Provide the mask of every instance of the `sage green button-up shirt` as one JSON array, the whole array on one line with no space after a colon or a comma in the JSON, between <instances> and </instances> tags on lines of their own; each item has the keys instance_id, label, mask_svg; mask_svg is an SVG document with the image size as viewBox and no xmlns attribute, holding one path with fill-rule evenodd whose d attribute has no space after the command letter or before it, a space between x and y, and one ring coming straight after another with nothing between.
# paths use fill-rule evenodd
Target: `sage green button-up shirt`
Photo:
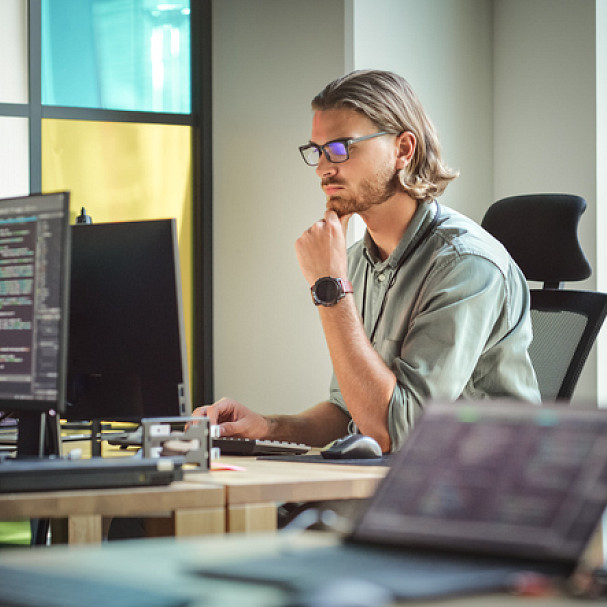
<instances>
[{"instance_id":1,"label":"sage green button-up shirt","mask_svg":"<svg viewBox=\"0 0 607 607\"><path fill-rule=\"evenodd\" d=\"M388 425L393 451L399 449L426 401L459 399L508 398L538 403L540 396L534 371L528 355L528 348L532 338L529 290L523 274L502 245L476 223L450 208L432 202L420 204L400 243L388 259L380 261L374 244L368 233L348 250L348 274L354 288L354 296L367 334L376 350L396 376L397 382L389 404ZM330 387L330 401L349 414L334 375Z\"/></svg>"}]
</instances>

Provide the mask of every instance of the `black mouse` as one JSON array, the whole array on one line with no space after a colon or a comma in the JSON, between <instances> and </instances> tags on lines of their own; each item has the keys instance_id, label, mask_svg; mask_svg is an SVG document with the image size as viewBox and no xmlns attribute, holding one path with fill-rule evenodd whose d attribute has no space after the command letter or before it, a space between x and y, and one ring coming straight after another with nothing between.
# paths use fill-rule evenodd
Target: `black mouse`
<instances>
[{"instance_id":1,"label":"black mouse","mask_svg":"<svg viewBox=\"0 0 607 607\"><path fill-rule=\"evenodd\" d=\"M375 439L361 434L351 434L334 441L321 450L321 455L327 459L367 459L378 458L382 456L382 452L381 448Z\"/></svg>"}]
</instances>

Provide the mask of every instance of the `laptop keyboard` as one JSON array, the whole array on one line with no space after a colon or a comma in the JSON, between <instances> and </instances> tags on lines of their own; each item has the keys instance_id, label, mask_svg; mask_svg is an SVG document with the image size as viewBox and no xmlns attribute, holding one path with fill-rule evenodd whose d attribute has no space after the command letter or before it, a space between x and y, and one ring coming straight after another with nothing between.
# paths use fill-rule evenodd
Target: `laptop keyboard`
<instances>
[{"instance_id":1,"label":"laptop keyboard","mask_svg":"<svg viewBox=\"0 0 607 607\"><path fill-rule=\"evenodd\" d=\"M67 576L15 569L10 567L0 566L0 604L25 607L94 607L185 607L191 603L187 598L168 592L157 592L146 588L139 583L136 587L115 583L107 579L98 582L81 577L71 578Z\"/></svg>"},{"instance_id":2,"label":"laptop keyboard","mask_svg":"<svg viewBox=\"0 0 607 607\"><path fill-rule=\"evenodd\" d=\"M388 589L398 599L425 599L480 592L501 591L509 587L513 576L520 570L534 571L527 563L509 563L487 558L478 558L436 553L426 553L364 545L343 544L335 546L289 551L277 556L233 561L228 565L211 565L199 568L199 575L210 578L279 585L301 591L305 591L324 586L336 580L360 579L369 581Z\"/></svg>"}]
</instances>

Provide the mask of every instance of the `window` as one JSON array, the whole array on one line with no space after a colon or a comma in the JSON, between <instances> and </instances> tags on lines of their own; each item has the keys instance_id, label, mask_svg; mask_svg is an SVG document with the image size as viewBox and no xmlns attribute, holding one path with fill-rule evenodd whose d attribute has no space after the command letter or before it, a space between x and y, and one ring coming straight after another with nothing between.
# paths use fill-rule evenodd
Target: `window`
<instances>
[{"instance_id":1,"label":"window","mask_svg":"<svg viewBox=\"0 0 607 607\"><path fill-rule=\"evenodd\" d=\"M123 0L42 0L42 103L46 105L189 114L191 110L190 89L190 1Z\"/></svg>"},{"instance_id":2,"label":"window","mask_svg":"<svg viewBox=\"0 0 607 607\"><path fill-rule=\"evenodd\" d=\"M0 11L0 196L70 190L73 217L84 206L95 221L116 221L173 217L177 218L190 360L194 403L213 399L212 372L211 212L210 119L210 0L1 0Z\"/></svg>"}]
</instances>

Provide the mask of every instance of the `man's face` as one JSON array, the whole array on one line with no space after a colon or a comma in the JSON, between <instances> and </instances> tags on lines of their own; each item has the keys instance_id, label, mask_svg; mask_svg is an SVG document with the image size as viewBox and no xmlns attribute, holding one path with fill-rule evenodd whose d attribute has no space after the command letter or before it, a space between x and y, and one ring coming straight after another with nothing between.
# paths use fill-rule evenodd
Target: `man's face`
<instances>
[{"instance_id":1,"label":"man's face","mask_svg":"<svg viewBox=\"0 0 607 607\"><path fill-rule=\"evenodd\" d=\"M395 166L396 158L395 136L390 134L352 144L349 148L349 159L340 163L330 162L323 153L315 170L321 179L321 185L327 198L327 209L333 210L340 216L355 213L363 213L374 206L380 205L396 193L400 187ZM346 109L315 111L313 121L311 142L320 146L337 139L353 139L378 132L377 127L367 118L354 110Z\"/></svg>"}]
</instances>

